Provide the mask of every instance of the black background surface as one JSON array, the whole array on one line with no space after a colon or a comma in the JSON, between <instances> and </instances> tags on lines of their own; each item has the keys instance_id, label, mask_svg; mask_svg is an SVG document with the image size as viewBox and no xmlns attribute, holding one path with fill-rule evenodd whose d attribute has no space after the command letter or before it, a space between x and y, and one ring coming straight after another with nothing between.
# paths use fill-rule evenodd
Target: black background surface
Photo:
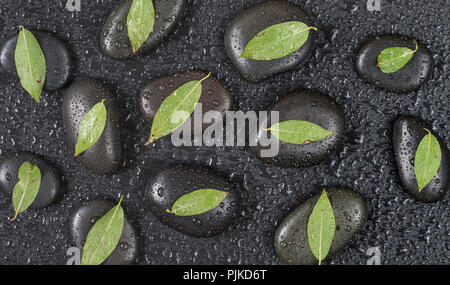
<instances>
[{"instance_id":1,"label":"black background surface","mask_svg":"<svg viewBox=\"0 0 450 285\"><path fill-rule=\"evenodd\" d=\"M86 170L73 157L73 152L68 145L61 114L63 91L44 92L39 105L22 89L16 78L0 76L0 158L14 151L27 151L40 155L54 166L62 177L64 193L57 202L45 209L25 211L13 224L8 220L14 215L10 197L0 194L0 264L66 264L66 249L74 245L69 236L69 216L84 200L98 198L118 199L122 193L128 217L141 233L138 264L281 264L272 244L278 224L298 205L325 187L340 186L353 188L364 196L369 206L369 219L364 229L347 248L329 260L327 264L366 264L366 250L371 247L380 246L383 264L450 264L450 231L449 194L439 203L428 205L414 201L402 190L396 168L392 144L392 125L398 116L404 114L417 115L432 123L432 127L446 142L450 140L448 90L450 83L449 21L450 7L448 0L418 1L382 0L382 12L368 12L365 0L302 0L294 1L308 12L319 30L314 53L301 67L258 84L248 83L239 75L224 51L224 35L227 24L240 12L260 1L240 0L189 0L183 16L171 36L145 56L125 61L110 60L101 51L99 40L102 26L108 15L123 0L82 0L82 12L70 12L65 9L66 0L24 1L2 0L0 4L0 41L17 32L19 25L51 31L69 46L76 62L75 79L86 77L101 79L113 89L119 105L123 145L123 161L119 170L113 175L99 177ZM150 127L138 110L138 92L148 81L188 69L209 70L231 90L235 110L265 110L281 96L292 90L309 88L331 95L342 107L350 123L350 132L342 152L335 154L318 166L306 169L285 169L264 164L251 155L246 148L210 147L174 148L168 137L147 148L143 147L150 132ZM233 181L241 183L244 206L241 217L222 235L206 239L189 237L163 225L149 212L143 190L148 177L166 165L185 162L210 166L224 173ZM427 46L434 56L435 66L430 78L419 91L401 95L384 92L359 78L355 69L355 56L361 44L375 34L397 33L415 37Z\"/></svg>"}]
</instances>

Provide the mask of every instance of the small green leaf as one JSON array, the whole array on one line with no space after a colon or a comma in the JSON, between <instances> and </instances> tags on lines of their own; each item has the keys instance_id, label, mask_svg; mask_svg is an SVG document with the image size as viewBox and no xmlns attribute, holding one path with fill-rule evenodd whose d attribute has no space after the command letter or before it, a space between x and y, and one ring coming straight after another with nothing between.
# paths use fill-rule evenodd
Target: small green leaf
<instances>
[{"instance_id":1,"label":"small green leaf","mask_svg":"<svg viewBox=\"0 0 450 285\"><path fill-rule=\"evenodd\" d=\"M307 40L311 29L316 30L318 29L314 27L308 27L305 23L298 21L290 21L271 26L258 33L254 38L250 40L243 52L240 58L247 58L255 60L271 60L284 57L296 51L302 47Z\"/></svg>"},{"instance_id":2,"label":"small green leaf","mask_svg":"<svg viewBox=\"0 0 450 285\"><path fill-rule=\"evenodd\" d=\"M325 189L324 189L311 214L307 226L308 240L311 250L313 254L318 260L320 265L321 263L327 256L333 240L335 233L335 218L333 209L331 204L329 200Z\"/></svg>"},{"instance_id":3,"label":"small green leaf","mask_svg":"<svg viewBox=\"0 0 450 285\"><path fill-rule=\"evenodd\" d=\"M399 70L405 66L413 57L414 53L418 50L418 46L416 42L416 46L415 51L405 47L393 47L384 49L378 56L378 63L377 65L383 73L393 73Z\"/></svg>"},{"instance_id":4,"label":"small green leaf","mask_svg":"<svg viewBox=\"0 0 450 285\"><path fill-rule=\"evenodd\" d=\"M174 203L171 210L168 209L167 212L174 214L178 216L189 216L198 215L209 211L213 209L219 205L225 198L228 194L228 192L218 190L210 189L200 189L202 190L197 190L182 196Z\"/></svg>"},{"instance_id":5,"label":"small green leaf","mask_svg":"<svg viewBox=\"0 0 450 285\"><path fill-rule=\"evenodd\" d=\"M40 102L40 97L46 77L46 60L43 52L38 42L31 32L26 29L22 26L20 26L20 30L15 51L15 62L16 68L22 87L38 102Z\"/></svg>"},{"instance_id":6,"label":"small green leaf","mask_svg":"<svg viewBox=\"0 0 450 285\"><path fill-rule=\"evenodd\" d=\"M208 78L211 74L210 72L206 77L200 80L196 80L186 83L180 87L164 100L158 110L153 121L150 138L145 145L147 145L160 138L171 133L181 126L191 115L201 96L202 92L202 82Z\"/></svg>"},{"instance_id":7,"label":"small green leaf","mask_svg":"<svg viewBox=\"0 0 450 285\"><path fill-rule=\"evenodd\" d=\"M40 187L41 181L41 173L39 168L35 165L29 162L24 162L19 169L18 173L18 177L19 181L15 186L13 190L12 199L13 206L16 212L15 215L11 220L12 221L16 219L19 213L24 211L32 204L36 197L38 193Z\"/></svg>"},{"instance_id":8,"label":"small green leaf","mask_svg":"<svg viewBox=\"0 0 450 285\"><path fill-rule=\"evenodd\" d=\"M155 19L155 12L153 4L151 0L133 0L132 4L129 11L127 18L127 24L128 34L134 54L136 54L140 47L145 43L154 27Z\"/></svg>"},{"instance_id":9,"label":"small green leaf","mask_svg":"<svg viewBox=\"0 0 450 285\"><path fill-rule=\"evenodd\" d=\"M117 246L120 240L124 226L124 212L121 205L123 198L122 196L118 204L118 205L109 210L103 217L98 220L90 230L83 248L81 265L98 265L104 262L114 250Z\"/></svg>"},{"instance_id":10,"label":"small green leaf","mask_svg":"<svg viewBox=\"0 0 450 285\"><path fill-rule=\"evenodd\" d=\"M77 142L75 148L75 157L87 150L97 142L101 136L104 130L106 124L107 112L106 107L104 103L105 99L104 98L101 102L96 104L84 117L80 125L78 133L78 137Z\"/></svg>"},{"instance_id":11,"label":"small green leaf","mask_svg":"<svg viewBox=\"0 0 450 285\"><path fill-rule=\"evenodd\" d=\"M428 133L421 141L416 152L414 163L415 174L418 185L418 191L421 192L431 181L436 175L440 167L442 155L440 145L436 137L427 129L425 129Z\"/></svg>"},{"instance_id":12,"label":"small green leaf","mask_svg":"<svg viewBox=\"0 0 450 285\"><path fill-rule=\"evenodd\" d=\"M307 121L295 120L288 120L272 125L270 129L269 129L273 135L282 141L293 144L307 144L321 140L333 134L333 132L325 129L313 123Z\"/></svg>"}]
</instances>

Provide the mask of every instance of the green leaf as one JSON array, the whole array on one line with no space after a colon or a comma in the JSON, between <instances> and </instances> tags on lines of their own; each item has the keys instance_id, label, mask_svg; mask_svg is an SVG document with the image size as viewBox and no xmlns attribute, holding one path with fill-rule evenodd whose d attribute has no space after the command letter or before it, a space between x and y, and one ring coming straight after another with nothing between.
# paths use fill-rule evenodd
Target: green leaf
<instances>
[{"instance_id":1,"label":"green leaf","mask_svg":"<svg viewBox=\"0 0 450 285\"><path fill-rule=\"evenodd\" d=\"M24 162L19 169L18 173L18 177L19 181L15 186L13 190L12 199L13 206L16 212L15 215L11 220L12 221L16 219L19 213L24 211L32 204L36 197L38 193L40 187L41 181L41 173L39 168L35 165L29 162Z\"/></svg>"},{"instance_id":2,"label":"green leaf","mask_svg":"<svg viewBox=\"0 0 450 285\"><path fill-rule=\"evenodd\" d=\"M122 196L119 203L98 220L90 230L83 248L81 265L98 265L104 262L114 250L117 246L120 240L124 226L124 212L121 205L123 198Z\"/></svg>"},{"instance_id":3,"label":"green leaf","mask_svg":"<svg viewBox=\"0 0 450 285\"><path fill-rule=\"evenodd\" d=\"M320 265L321 263L327 256L333 240L335 233L335 218L333 209L331 204L329 200L325 189L324 189L311 214L308 223L307 228L308 240L311 250L313 254L318 260Z\"/></svg>"},{"instance_id":4,"label":"green leaf","mask_svg":"<svg viewBox=\"0 0 450 285\"><path fill-rule=\"evenodd\" d=\"M104 103L105 99L104 98L101 102L96 104L84 117L80 125L78 133L78 137L77 142L75 148L75 157L87 150L97 142L101 136L104 130L106 124L107 112L106 107Z\"/></svg>"},{"instance_id":5,"label":"green leaf","mask_svg":"<svg viewBox=\"0 0 450 285\"><path fill-rule=\"evenodd\" d=\"M308 27L305 23L298 21L290 21L271 26L258 33L254 38L250 40L243 52L240 58L247 58L255 60L271 60L284 57L296 51L302 47L307 40L311 29L316 30L318 29L314 27Z\"/></svg>"},{"instance_id":6,"label":"green leaf","mask_svg":"<svg viewBox=\"0 0 450 285\"><path fill-rule=\"evenodd\" d=\"M145 146L160 138L171 133L181 126L191 115L195 108L199 100L202 93L202 82L208 78L211 74L210 72L206 77L200 80L191 81L183 85L177 89L163 101L156 114L152 124L151 134L149 139Z\"/></svg>"},{"instance_id":7,"label":"green leaf","mask_svg":"<svg viewBox=\"0 0 450 285\"><path fill-rule=\"evenodd\" d=\"M197 190L182 196L174 203L171 210L167 210L168 213L174 214L178 216L189 216L198 215L209 211L213 209L219 205L225 198L228 194L228 192L218 190L210 189L200 189L202 190Z\"/></svg>"},{"instance_id":8,"label":"green leaf","mask_svg":"<svg viewBox=\"0 0 450 285\"><path fill-rule=\"evenodd\" d=\"M128 34L134 54L138 51L148 38L150 34L153 29L155 21L155 12L153 4L151 0L133 0L132 4L129 11L127 18L127 24Z\"/></svg>"},{"instance_id":9,"label":"green leaf","mask_svg":"<svg viewBox=\"0 0 450 285\"><path fill-rule=\"evenodd\" d=\"M270 129L271 133L280 140L288 143L295 144L307 144L321 140L333 134L333 132L325 129L313 123L307 121L295 120L288 120L272 125Z\"/></svg>"},{"instance_id":10,"label":"green leaf","mask_svg":"<svg viewBox=\"0 0 450 285\"><path fill-rule=\"evenodd\" d=\"M40 102L40 97L46 77L46 60L43 52L38 42L31 32L26 29L22 26L20 26L20 30L15 51L15 62L16 68L22 87L38 102Z\"/></svg>"},{"instance_id":11,"label":"green leaf","mask_svg":"<svg viewBox=\"0 0 450 285\"><path fill-rule=\"evenodd\" d=\"M418 185L418 191L421 192L423 188L427 186L436 175L440 167L442 155L440 145L436 137L432 135L428 129L424 129L428 132L421 141L416 152L414 163L415 174Z\"/></svg>"},{"instance_id":12,"label":"green leaf","mask_svg":"<svg viewBox=\"0 0 450 285\"><path fill-rule=\"evenodd\" d=\"M405 47L393 47L384 49L378 56L378 63L377 65L383 73L393 73L399 70L405 66L413 57L414 53L418 50L418 46L416 42L416 46L415 51Z\"/></svg>"}]
</instances>

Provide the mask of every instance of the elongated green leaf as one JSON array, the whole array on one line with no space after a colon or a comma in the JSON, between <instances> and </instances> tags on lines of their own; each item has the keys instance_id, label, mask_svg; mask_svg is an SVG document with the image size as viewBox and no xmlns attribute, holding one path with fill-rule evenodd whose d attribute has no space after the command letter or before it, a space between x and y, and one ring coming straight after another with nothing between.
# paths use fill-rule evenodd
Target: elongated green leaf
<instances>
[{"instance_id":1,"label":"elongated green leaf","mask_svg":"<svg viewBox=\"0 0 450 285\"><path fill-rule=\"evenodd\" d=\"M81 264L84 265L99 265L105 261L118 245L124 228L124 212L121 205L123 198L122 196L119 203L98 220L90 230L83 248Z\"/></svg>"},{"instance_id":2,"label":"elongated green leaf","mask_svg":"<svg viewBox=\"0 0 450 285\"><path fill-rule=\"evenodd\" d=\"M202 190L197 190L182 196L174 203L171 210L167 210L168 213L172 213L178 216L189 216L198 215L209 211L213 209L219 205L225 198L228 194L228 192L212 189L200 189Z\"/></svg>"},{"instance_id":3,"label":"elongated green leaf","mask_svg":"<svg viewBox=\"0 0 450 285\"><path fill-rule=\"evenodd\" d=\"M106 124L107 112L106 107L104 103L105 99L104 98L101 102L96 104L84 117L80 125L78 132L78 137L77 142L75 148L75 156L77 156L85 151L95 144L100 138L104 130Z\"/></svg>"},{"instance_id":4,"label":"elongated green leaf","mask_svg":"<svg viewBox=\"0 0 450 285\"><path fill-rule=\"evenodd\" d=\"M41 181L41 173L39 168L35 165L29 162L24 162L19 169L18 173L18 177L19 181L15 186L13 190L12 198L12 202L15 210L16 211L15 216L10 220L12 221L16 219L19 213L24 211L32 204L36 197L38 193L40 187Z\"/></svg>"},{"instance_id":5,"label":"elongated green leaf","mask_svg":"<svg viewBox=\"0 0 450 285\"><path fill-rule=\"evenodd\" d=\"M16 68L22 87L38 102L40 102L40 97L46 77L46 60L43 52L38 42L31 32L26 29L22 26L20 26L20 30L15 51L15 62Z\"/></svg>"},{"instance_id":6,"label":"elongated green leaf","mask_svg":"<svg viewBox=\"0 0 450 285\"><path fill-rule=\"evenodd\" d=\"M136 53L145 42L148 38L150 34L153 29L155 21L155 12L152 0L133 0L132 4L129 11L127 18L127 26L129 39L134 53Z\"/></svg>"},{"instance_id":7,"label":"elongated green leaf","mask_svg":"<svg viewBox=\"0 0 450 285\"><path fill-rule=\"evenodd\" d=\"M313 254L318 260L320 265L321 263L327 256L333 240L335 233L335 218L333 209L331 204L329 200L325 189L324 189L311 214L307 226L308 240L311 250Z\"/></svg>"},{"instance_id":8,"label":"elongated green leaf","mask_svg":"<svg viewBox=\"0 0 450 285\"><path fill-rule=\"evenodd\" d=\"M333 132L325 129L313 123L307 121L295 120L288 120L272 125L270 129L269 129L273 135L282 141L293 144L306 144L318 141L323 139L333 134Z\"/></svg>"},{"instance_id":9,"label":"elongated green leaf","mask_svg":"<svg viewBox=\"0 0 450 285\"><path fill-rule=\"evenodd\" d=\"M423 188L427 186L436 175L440 167L442 155L440 145L436 137L427 129L425 129L428 133L421 141L416 152L414 163L415 174L418 185L418 191L421 192Z\"/></svg>"},{"instance_id":10,"label":"elongated green leaf","mask_svg":"<svg viewBox=\"0 0 450 285\"><path fill-rule=\"evenodd\" d=\"M418 50L418 46L416 42L416 49L414 50L404 47L393 47L384 49L378 56L378 63L377 65L383 73L393 73L399 70L405 66L413 57L414 53Z\"/></svg>"},{"instance_id":11,"label":"elongated green leaf","mask_svg":"<svg viewBox=\"0 0 450 285\"><path fill-rule=\"evenodd\" d=\"M316 30L318 28L308 27L305 23L298 21L290 21L271 26L258 33L254 38L250 40L243 52L240 58L247 58L255 60L271 60L284 57L296 51L302 47L307 40L311 29Z\"/></svg>"},{"instance_id":12,"label":"elongated green leaf","mask_svg":"<svg viewBox=\"0 0 450 285\"><path fill-rule=\"evenodd\" d=\"M202 92L202 82L208 78L211 74L210 72L205 78L188 82L180 87L164 100L157 112L153 121L150 138L146 144L147 145L160 138L171 133L181 126L191 115L201 96Z\"/></svg>"}]
</instances>

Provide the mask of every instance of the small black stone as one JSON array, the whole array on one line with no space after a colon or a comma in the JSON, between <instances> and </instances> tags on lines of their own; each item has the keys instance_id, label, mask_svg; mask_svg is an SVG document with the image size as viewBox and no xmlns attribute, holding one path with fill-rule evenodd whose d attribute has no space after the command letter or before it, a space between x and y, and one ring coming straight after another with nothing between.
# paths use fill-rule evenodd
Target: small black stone
<instances>
[{"instance_id":1,"label":"small black stone","mask_svg":"<svg viewBox=\"0 0 450 285\"><path fill-rule=\"evenodd\" d=\"M301 48L293 53L282 58L266 61L260 61L240 57L246 46L250 40L263 30L274 25L289 21L300 21L309 26L314 26L304 10L297 6L286 1L266 1L251 8L245 11L234 19L230 24L226 31L225 38L225 45L227 53L231 60L238 70L241 75L249 82L260 82L276 74L293 69L305 61L313 49L314 43L315 32L311 30L307 41Z\"/></svg>"},{"instance_id":2,"label":"small black stone","mask_svg":"<svg viewBox=\"0 0 450 285\"><path fill-rule=\"evenodd\" d=\"M111 209L117 205L109 201L99 200L95 200L86 203L75 211L71 217L70 222L70 234L77 248L82 249L86 240L88 234L93 225ZM130 224L125 215L123 232L117 246L107 259L101 264L106 265L129 265L135 262L138 255L138 238L134 227Z\"/></svg>"},{"instance_id":3,"label":"small black stone","mask_svg":"<svg viewBox=\"0 0 450 285\"><path fill-rule=\"evenodd\" d=\"M132 3L132 0L127 0L112 12L109 16L103 27L101 39L101 47L107 56L114 59L124 59L132 57L133 53L128 35L127 24L127 16ZM187 0L154 0L153 2L155 10L155 24L149 37L139 50L137 54L142 54L153 48L169 35L181 17L183 11Z\"/></svg>"},{"instance_id":4,"label":"small black stone","mask_svg":"<svg viewBox=\"0 0 450 285\"><path fill-rule=\"evenodd\" d=\"M41 175L41 184L37 195L30 207L36 209L45 207L51 204L57 197L60 191L60 180L55 170L45 161L35 155L27 153L17 153L5 157L0 160L0 189L2 189L7 196L11 197L14 188L18 181L18 172L21 165L25 162L29 162L35 164L40 169Z\"/></svg>"},{"instance_id":5,"label":"small black stone","mask_svg":"<svg viewBox=\"0 0 450 285\"><path fill-rule=\"evenodd\" d=\"M311 265L318 264L318 260L314 256L309 245L307 231L307 227L310 215L320 196L316 195L309 199L297 208L283 220L276 233L275 238L275 249L281 260L288 264L303 265ZM343 249L364 226L367 219L367 210L366 203L360 195L352 190L346 189L334 189L326 192L330 201L334 211L336 228L334 237L327 259L338 252Z\"/></svg>"},{"instance_id":6,"label":"small black stone","mask_svg":"<svg viewBox=\"0 0 450 285\"><path fill-rule=\"evenodd\" d=\"M426 123L417 117L406 116L398 119L394 125L393 140L395 155L401 182L405 191L417 200L426 203L433 203L443 198L450 188L450 153L444 141L428 127ZM437 138L441 148L442 158L440 167L434 179L425 187L419 193L414 167L414 160L417 149L424 136L428 134L427 129Z\"/></svg>"},{"instance_id":7,"label":"small black stone","mask_svg":"<svg viewBox=\"0 0 450 285\"><path fill-rule=\"evenodd\" d=\"M150 179L146 187L146 196L152 213L164 224L174 229L186 234L197 237L208 237L216 235L226 230L228 227L239 214L240 208L240 196L237 187L224 178L212 171L201 167L184 165L177 165L179 166L169 167ZM219 206L205 213L199 215L184 217L174 215L166 212L167 209L172 209L172 205L182 196L200 189L214 189L229 192L227 196Z\"/></svg>"},{"instance_id":8,"label":"small black stone","mask_svg":"<svg viewBox=\"0 0 450 285\"><path fill-rule=\"evenodd\" d=\"M78 136L78 130L82 120L86 114L96 104L106 98L105 104L107 111L107 119L105 128L101 137L93 146L77 157L82 164L94 173L100 175L112 173L120 163L121 157L121 144L119 120L119 116L116 105L116 101L110 90L97 80L91 79L83 79L74 83L67 89L63 104L63 119L70 146L74 150Z\"/></svg>"},{"instance_id":9,"label":"small black stone","mask_svg":"<svg viewBox=\"0 0 450 285\"><path fill-rule=\"evenodd\" d=\"M430 74L432 69L432 56L425 46L415 39L404 36L394 35L383 35L370 40L363 45L358 54L356 64L357 70L360 76L368 81L385 90L392 92L403 93L413 91L419 88L426 80ZM415 51L416 41L419 49L414 54L413 58L401 69L393 73L383 73L377 65L379 55L384 49L392 47L407 47Z\"/></svg>"}]
</instances>

